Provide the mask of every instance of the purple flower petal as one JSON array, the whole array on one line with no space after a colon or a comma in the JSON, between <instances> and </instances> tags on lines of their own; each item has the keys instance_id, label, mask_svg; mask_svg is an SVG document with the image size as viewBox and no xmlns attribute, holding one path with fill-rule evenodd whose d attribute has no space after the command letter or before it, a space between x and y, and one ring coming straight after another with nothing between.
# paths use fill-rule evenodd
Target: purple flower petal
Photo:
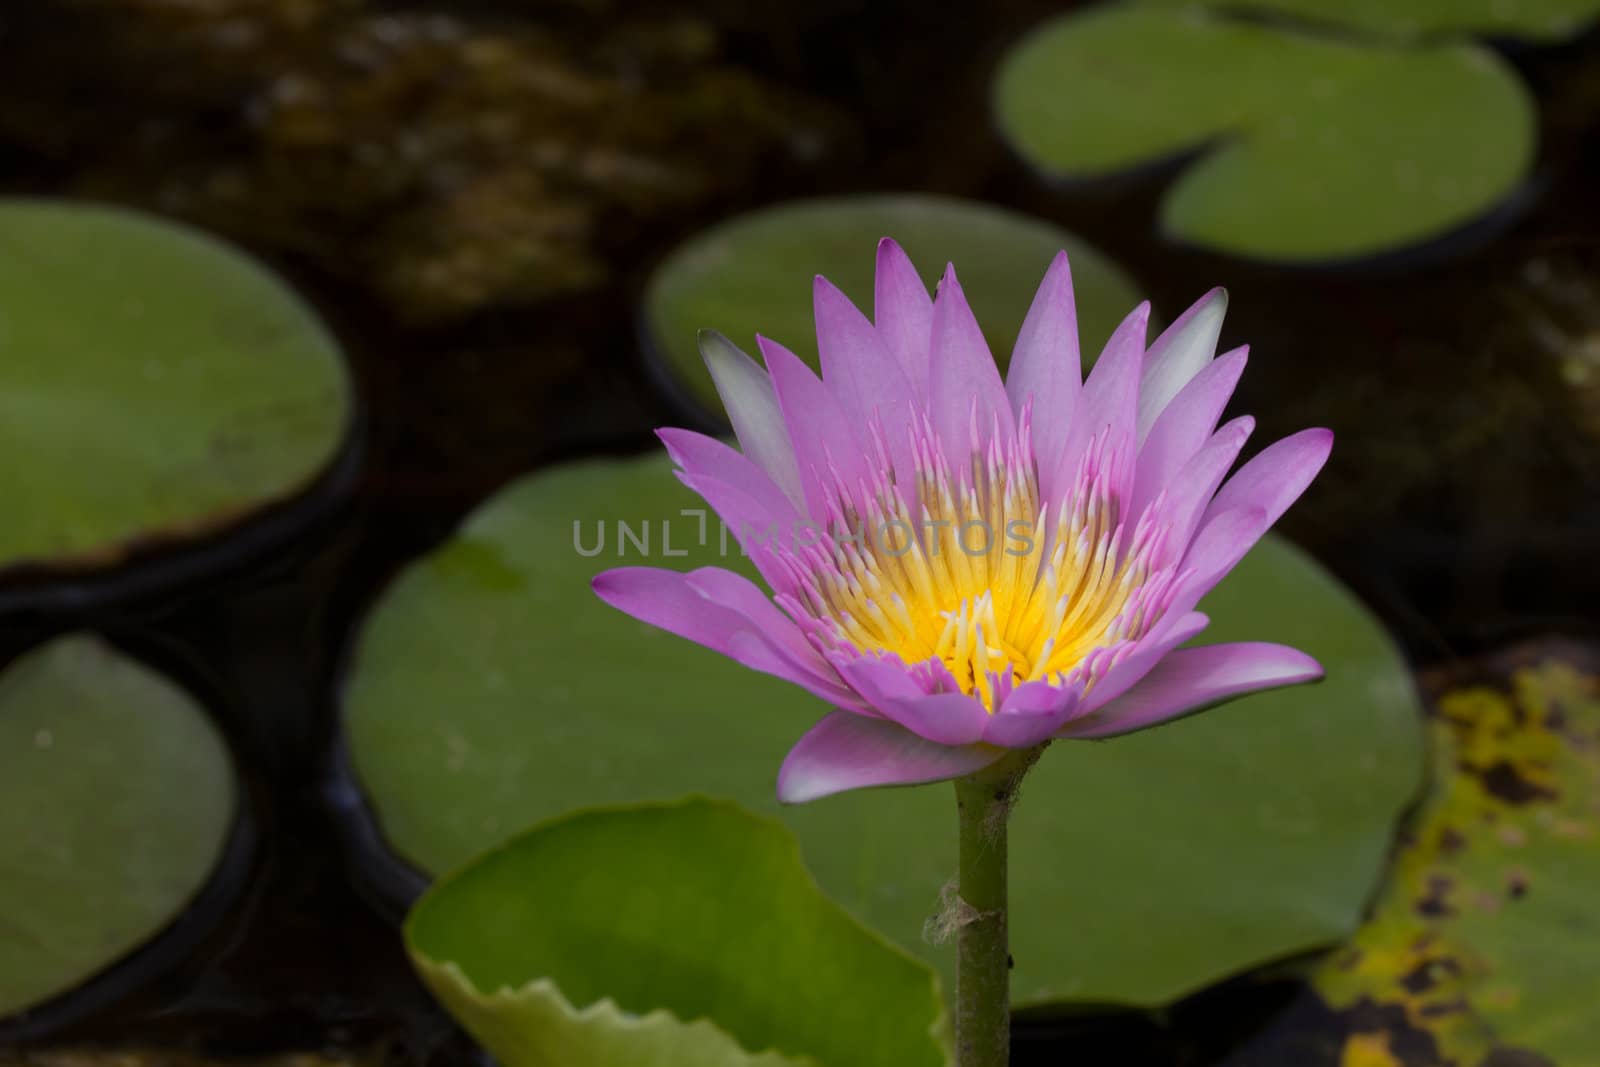
<instances>
[{"instance_id":1,"label":"purple flower petal","mask_svg":"<svg viewBox=\"0 0 1600 1067\"><path fill-rule=\"evenodd\" d=\"M1065 251L1054 258L1039 288L1017 338L1005 384L1011 408L1019 417L1031 400L1032 419L1031 438L1040 467L1054 467L1064 448L1082 385L1077 321L1069 264Z\"/></svg>"},{"instance_id":2,"label":"purple flower petal","mask_svg":"<svg viewBox=\"0 0 1600 1067\"><path fill-rule=\"evenodd\" d=\"M1181 613L1169 613L1157 627L1140 640L1133 652L1112 668L1091 687L1078 709L1080 716L1086 717L1124 694L1147 675L1163 657L1204 630L1211 620L1202 613L1185 610ZM1070 736L1075 719L1058 732L1058 736Z\"/></svg>"},{"instance_id":3,"label":"purple flower petal","mask_svg":"<svg viewBox=\"0 0 1600 1067\"><path fill-rule=\"evenodd\" d=\"M876 329L889 349L900 363L908 381L919 402L926 403L928 393L930 348L933 318L933 303L923 282L903 249L892 239L885 236L878 245L875 284L874 319Z\"/></svg>"},{"instance_id":4,"label":"purple flower petal","mask_svg":"<svg viewBox=\"0 0 1600 1067\"><path fill-rule=\"evenodd\" d=\"M656 432L672 460L686 473L699 478L709 478L728 485L751 499L775 520L790 525L800 517L793 503L761 468L746 456L717 439L688 430L663 427Z\"/></svg>"},{"instance_id":5,"label":"purple flower petal","mask_svg":"<svg viewBox=\"0 0 1600 1067\"><path fill-rule=\"evenodd\" d=\"M784 761L778 777L777 796L782 803L797 804L854 789L879 786L917 784L950 779L970 774L1003 758L1006 750L987 746L944 746L924 739L892 723L845 712L834 712L825 717L797 742Z\"/></svg>"},{"instance_id":6,"label":"purple flower petal","mask_svg":"<svg viewBox=\"0 0 1600 1067\"><path fill-rule=\"evenodd\" d=\"M1125 502L1131 494L1136 455L1135 435L1139 385L1150 306L1146 301L1127 315L1113 334L1085 381L1068 435L1068 442L1054 469L1041 468L1041 488L1047 500L1060 500L1068 495L1079 464L1094 438L1110 429L1106 456L1122 471L1125 484L1113 487L1114 496Z\"/></svg>"},{"instance_id":7,"label":"purple flower petal","mask_svg":"<svg viewBox=\"0 0 1600 1067\"><path fill-rule=\"evenodd\" d=\"M1186 610L1199 602L1248 552L1312 480L1325 462L1333 441L1330 430L1310 429L1279 440L1245 464L1222 486L1201 517L1199 531L1189 547L1182 566L1193 573L1172 593L1173 610Z\"/></svg>"},{"instance_id":8,"label":"purple flower petal","mask_svg":"<svg viewBox=\"0 0 1600 1067\"><path fill-rule=\"evenodd\" d=\"M707 476L680 471L676 474L681 482L701 497L718 516L748 556L769 587L780 593L793 592L793 577L779 560L776 549L786 548L804 531L792 517L792 511L776 514L764 503L729 483Z\"/></svg>"},{"instance_id":9,"label":"purple flower petal","mask_svg":"<svg viewBox=\"0 0 1600 1067\"><path fill-rule=\"evenodd\" d=\"M1328 429L1314 428L1301 431L1275 442L1242 466L1217 494L1207 512L1207 519L1231 510L1243 508L1260 508L1265 514L1267 526L1271 526L1303 492L1327 462L1333 443L1333 433Z\"/></svg>"},{"instance_id":10,"label":"purple flower petal","mask_svg":"<svg viewBox=\"0 0 1600 1067\"><path fill-rule=\"evenodd\" d=\"M769 375L758 364L720 333L703 329L699 335L699 348L743 452L766 473L797 508L805 505L794 452Z\"/></svg>"},{"instance_id":11,"label":"purple flower petal","mask_svg":"<svg viewBox=\"0 0 1600 1067\"><path fill-rule=\"evenodd\" d=\"M1268 528L1265 512L1258 508L1240 508L1213 517L1208 512L1181 565L1189 575L1175 587L1170 596L1169 612L1184 612L1190 610L1226 576L1259 540Z\"/></svg>"},{"instance_id":12,"label":"purple flower petal","mask_svg":"<svg viewBox=\"0 0 1600 1067\"><path fill-rule=\"evenodd\" d=\"M1296 649L1269 643L1233 643L1178 650L1168 654L1143 679L1120 698L1068 726L1064 734L1077 738L1099 738L1128 733L1172 720L1244 694L1319 679L1325 673L1315 659Z\"/></svg>"},{"instance_id":13,"label":"purple flower petal","mask_svg":"<svg viewBox=\"0 0 1600 1067\"><path fill-rule=\"evenodd\" d=\"M1198 373L1167 406L1145 438L1139 453L1135 489L1129 514L1137 518L1159 493L1171 483L1185 463L1203 446L1217 427L1218 420L1233 392L1247 361L1247 345L1217 358Z\"/></svg>"},{"instance_id":14,"label":"purple flower petal","mask_svg":"<svg viewBox=\"0 0 1600 1067\"><path fill-rule=\"evenodd\" d=\"M934 303L930 373L930 414L947 459L956 470L965 470L974 447L972 437L973 416L982 441L986 445L996 423L1005 442L1015 439L1014 417L997 367L951 266L947 266Z\"/></svg>"},{"instance_id":15,"label":"purple flower petal","mask_svg":"<svg viewBox=\"0 0 1600 1067\"><path fill-rule=\"evenodd\" d=\"M758 620L713 599L692 584L691 575L657 568L627 567L607 571L593 578L592 587L600 600L640 620L722 654L747 667L787 680L834 704L858 705L855 696L839 682L837 675L820 657L796 654L797 629L785 618L781 621L796 633L768 632L765 627L776 625L770 616Z\"/></svg>"},{"instance_id":16,"label":"purple flower petal","mask_svg":"<svg viewBox=\"0 0 1600 1067\"><path fill-rule=\"evenodd\" d=\"M856 423L851 420L832 393L797 356L777 342L758 336L758 345L770 371L775 390L795 452L808 516L819 523L826 522L836 487L834 471L851 491L867 476L865 442Z\"/></svg>"},{"instance_id":17,"label":"purple flower petal","mask_svg":"<svg viewBox=\"0 0 1600 1067\"><path fill-rule=\"evenodd\" d=\"M988 721L983 740L987 743L1006 748L1027 748L1041 743L1052 736L1069 720L1078 713L1082 692L1081 686L1058 687L1043 681L1032 681L1018 686L1007 696L1000 709Z\"/></svg>"},{"instance_id":18,"label":"purple flower petal","mask_svg":"<svg viewBox=\"0 0 1600 1067\"><path fill-rule=\"evenodd\" d=\"M824 386L831 391L845 415L858 427L866 427L876 421L882 430L882 439L891 456L898 484L914 485L915 465L908 429L913 419L915 396L899 361L891 354L875 328L841 291L819 275L814 283L814 311Z\"/></svg>"},{"instance_id":19,"label":"purple flower petal","mask_svg":"<svg viewBox=\"0 0 1600 1067\"><path fill-rule=\"evenodd\" d=\"M705 567L686 573L684 577L689 587L711 603L725 607L742 615L770 641L796 662L815 672L818 676L832 679L836 672L791 618L777 606L760 587L743 576L723 568Z\"/></svg>"},{"instance_id":20,"label":"purple flower petal","mask_svg":"<svg viewBox=\"0 0 1600 1067\"><path fill-rule=\"evenodd\" d=\"M1210 291L1181 315L1151 345L1144 361L1137 420L1138 438L1142 445L1159 417L1179 392L1213 359L1228 301L1226 290L1217 288Z\"/></svg>"},{"instance_id":21,"label":"purple flower petal","mask_svg":"<svg viewBox=\"0 0 1600 1067\"><path fill-rule=\"evenodd\" d=\"M1166 552L1155 560L1157 566L1165 566L1182 558L1208 505L1254 429L1255 421L1251 416L1240 416L1224 426L1183 466L1167 488L1160 512L1169 531Z\"/></svg>"},{"instance_id":22,"label":"purple flower petal","mask_svg":"<svg viewBox=\"0 0 1600 1067\"><path fill-rule=\"evenodd\" d=\"M989 717L981 702L960 692L926 693L910 676L905 665L897 659L865 655L855 657L835 656L831 662L845 683L885 717L923 738L944 745L966 745L979 741Z\"/></svg>"}]
</instances>

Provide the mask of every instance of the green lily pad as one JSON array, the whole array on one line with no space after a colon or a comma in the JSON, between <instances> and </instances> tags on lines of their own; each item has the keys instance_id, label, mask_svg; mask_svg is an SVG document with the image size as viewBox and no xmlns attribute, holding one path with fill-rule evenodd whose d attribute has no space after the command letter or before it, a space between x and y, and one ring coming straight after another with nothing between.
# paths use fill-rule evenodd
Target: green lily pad
<instances>
[{"instance_id":1,"label":"green lily pad","mask_svg":"<svg viewBox=\"0 0 1600 1067\"><path fill-rule=\"evenodd\" d=\"M27 1009L79 985L157 934L181 912L207 881L226 844L237 804L232 766L226 747L203 711L184 690L90 637L61 637L16 659L0 676L0 891L0 1017Z\"/></svg>"},{"instance_id":2,"label":"green lily pad","mask_svg":"<svg viewBox=\"0 0 1600 1067\"><path fill-rule=\"evenodd\" d=\"M1275 15L1308 23L1354 28L1370 33L1409 38L1459 32L1556 42L1574 36L1600 16L1600 3L1595 0L1136 0L1151 8L1224 10L1259 15Z\"/></svg>"},{"instance_id":3,"label":"green lily pad","mask_svg":"<svg viewBox=\"0 0 1600 1067\"><path fill-rule=\"evenodd\" d=\"M872 314L876 243L890 235L903 246L932 290L948 261L960 264L962 284L1002 368L1008 363L1017 333L1052 257L1065 248L1071 259L1083 349L1088 357L1098 352L1127 311L1140 299L1136 286L1115 263L1077 237L1045 221L981 203L934 196L905 194L856 196L794 201L735 217L706 230L677 248L654 271L644 297L645 336L669 381L703 412L721 420L722 406L695 342L701 328L715 329L752 351L757 331L788 346L815 368L818 364L810 277L822 273L867 313Z\"/></svg>"},{"instance_id":4,"label":"green lily pad","mask_svg":"<svg viewBox=\"0 0 1600 1067\"><path fill-rule=\"evenodd\" d=\"M1442 1059L1461 1064L1550 1063L1579 1067L1600 1063L1600 916L1594 907L1600 880L1600 681L1565 649L1539 649L1514 669L1487 683L1448 689L1437 698L1432 726L1434 783L1372 918L1347 947L1317 973L1314 985L1332 1008L1345 1011L1360 1003L1383 1005L1394 1029L1357 1033L1346 1044L1366 1043L1393 1054L1395 1064L1408 1064L1401 1027L1430 1035Z\"/></svg>"},{"instance_id":5,"label":"green lily pad","mask_svg":"<svg viewBox=\"0 0 1600 1067\"><path fill-rule=\"evenodd\" d=\"M1471 42L1402 47L1310 36L1193 12L1107 6L1053 20L1029 34L1003 59L994 86L994 107L1002 131L1019 153L1042 172L1061 179L1093 179L1197 151L1165 195L1160 221L1172 238L1234 254L1270 260L1315 261L1356 258L1438 238L1486 214L1513 194L1531 169L1538 117L1531 96L1507 62Z\"/></svg>"},{"instance_id":6,"label":"green lily pad","mask_svg":"<svg viewBox=\"0 0 1600 1067\"><path fill-rule=\"evenodd\" d=\"M334 458L350 419L350 387L337 343L303 302L253 260L197 231L120 209L67 202L0 199L0 450L8 459L0 468L0 569L82 569L112 564L143 548L186 541L235 522L308 487Z\"/></svg>"},{"instance_id":7,"label":"green lily pad","mask_svg":"<svg viewBox=\"0 0 1600 1067\"><path fill-rule=\"evenodd\" d=\"M448 544L404 572L379 600L359 637L345 691L345 728L355 770L391 846L425 872L447 871L526 826L578 806L714 793L780 816L799 836L807 863L829 895L904 946L951 974L953 947L925 944L921 932L955 866L954 799L947 786L852 793L780 812L773 793L777 769L789 746L826 710L814 697L610 610L591 595L589 577L607 567L646 562L683 569L706 564L743 565L735 545L724 559L715 520L698 546L697 500L671 476L665 456L565 465L523 479L479 509ZM1341 938L1354 929L1383 864L1392 824L1419 784L1420 717L1406 668L1385 634L1353 597L1309 559L1281 541L1267 540L1208 601L1214 639L1272 639L1294 643L1322 659L1330 677L1319 686L1257 696L1168 727L1112 742L1055 745L1029 779L1013 839L1015 988L1022 1005L1070 1000L1162 1004L1243 968ZM650 533L650 561L617 536L616 520ZM576 550L594 551L599 520L607 524L604 550L591 558Z\"/></svg>"},{"instance_id":8,"label":"green lily pad","mask_svg":"<svg viewBox=\"0 0 1600 1067\"><path fill-rule=\"evenodd\" d=\"M937 978L928 967L880 938L823 895L802 862L796 840L782 825L722 801L692 799L678 803L582 812L536 827L440 882L415 906L406 923L407 943L419 972L440 999L506 1067L581 1064L590 1067L807 1067L878 1067L885 1064L940 1067L948 1062L948 1023Z\"/></svg>"}]
</instances>

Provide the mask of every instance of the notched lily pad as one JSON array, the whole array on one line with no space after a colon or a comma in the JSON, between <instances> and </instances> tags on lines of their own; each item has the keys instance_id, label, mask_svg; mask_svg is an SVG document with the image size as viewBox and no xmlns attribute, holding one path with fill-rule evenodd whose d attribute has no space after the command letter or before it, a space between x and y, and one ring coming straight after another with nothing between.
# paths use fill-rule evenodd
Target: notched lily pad
<instances>
[{"instance_id":1,"label":"notched lily pad","mask_svg":"<svg viewBox=\"0 0 1600 1067\"><path fill-rule=\"evenodd\" d=\"M993 90L997 122L1018 153L1043 173L1059 179L1095 179L1196 151L1165 194L1161 214L1163 230L1178 240L1248 257L1282 261L1320 261L1358 258L1437 239L1478 219L1509 200L1530 172L1538 126L1533 100L1510 65L1486 48L1464 42L1398 47L1347 39L1322 38L1195 11L1108 5L1048 22L1016 45L999 66Z\"/></svg>"},{"instance_id":2,"label":"notched lily pad","mask_svg":"<svg viewBox=\"0 0 1600 1067\"><path fill-rule=\"evenodd\" d=\"M0 982L0 1017L23 1011L80 985L156 935L183 911L209 878L226 846L237 803L233 768L224 744L200 707L181 688L87 636L57 638L12 662L0 676Z\"/></svg>"},{"instance_id":3,"label":"notched lily pad","mask_svg":"<svg viewBox=\"0 0 1600 1067\"><path fill-rule=\"evenodd\" d=\"M1432 724L1434 783L1372 918L1347 947L1319 971L1314 984L1331 1007L1346 1012L1361 1004L1369 1018L1388 1020L1348 1039L1347 1049L1364 1042L1398 1048L1404 1035L1426 1035L1444 1064L1556 1064L1571 1067L1600 1063L1600 914L1595 907L1600 878L1600 684L1592 670L1600 657L1557 648L1523 656L1523 663L1490 683L1448 689L1436 699Z\"/></svg>"},{"instance_id":4,"label":"notched lily pad","mask_svg":"<svg viewBox=\"0 0 1600 1067\"><path fill-rule=\"evenodd\" d=\"M876 929L943 969L951 989L954 948L926 944L921 933L955 867L953 797L946 786L852 793L780 812L773 788L786 749L826 710L814 697L612 611L591 594L591 575L619 564L746 566L713 518L700 530L701 503L673 478L665 456L554 467L517 482L471 515L453 540L400 575L363 624L344 691L344 724L353 766L391 846L424 872L443 873L526 826L582 805L673 798L693 791L732 797L754 810L776 813L798 834L807 864L827 892ZM1404 664L1384 632L1347 591L1296 549L1270 538L1207 601L1215 640L1274 639L1302 646L1328 666L1328 680L1316 686L1255 696L1206 715L1115 742L1054 745L1030 779L1013 835L1015 991L1021 1006L1083 1001L1160 1005L1241 969L1342 938L1355 928L1384 862L1392 825L1419 783L1421 718ZM619 520L636 540L619 538Z\"/></svg>"},{"instance_id":5,"label":"notched lily pad","mask_svg":"<svg viewBox=\"0 0 1600 1067\"><path fill-rule=\"evenodd\" d=\"M1555 42L1576 35L1600 15L1600 3L1595 0L1136 0L1146 7L1190 10L1205 9L1282 17L1312 25L1336 26L1401 38L1414 38L1458 32Z\"/></svg>"},{"instance_id":6,"label":"notched lily pad","mask_svg":"<svg viewBox=\"0 0 1600 1067\"><path fill-rule=\"evenodd\" d=\"M507 1067L583 1064L587 1067L880 1067L940 1067L949 1061L948 1025L937 979L930 969L868 930L822 894L801 861L797 842L780 824L721 801L691 799L683 802L580 812L527 831L440 882L420 901L406 922L407 943L420 974L453 1014Z\"/></svg>"},{"instance_id":7,"label":"notched lily pad","mask_svg":"<svg viewBox=\"0 0 1600 1067\"><path fill-rule=\"evenodd\" d=\"M1071 258L1084 353L1096 354L1124 315L1141 299L1132 281L1113 261L1075 236L1047 222L983 203L917 194L851 196L789 202L725 220L679 246L654 270L644 297L644 338L670 387L693 405L695 413L721 422L723 409L695 344L698 330L715 329L752 351L757 331L784 344L817 367L811 275L824 274L870 316L873 306L874 250L880 238L891 235L908 251L931 291L948 261L960 264L963 287L984 325L990 348L1004 367L1036 289L1054 254L1065 248Z\"/></svg>"},{"instance_id":8,"label":"notched lily pad","mask_svg":"<svg viewBox=\"0 0 1600 1067\"><path fill-rule=\"evenodd\" d=\"M351 416L351 392L339 346L306 305L281 282L243 254L191 229L119 209L64 201L0 200L0 452L8 458L0 468L0 577L78 574L114 565L151 548L184 545L241 521L310 487L336 456Z\"/></svg>"}]
</instances>

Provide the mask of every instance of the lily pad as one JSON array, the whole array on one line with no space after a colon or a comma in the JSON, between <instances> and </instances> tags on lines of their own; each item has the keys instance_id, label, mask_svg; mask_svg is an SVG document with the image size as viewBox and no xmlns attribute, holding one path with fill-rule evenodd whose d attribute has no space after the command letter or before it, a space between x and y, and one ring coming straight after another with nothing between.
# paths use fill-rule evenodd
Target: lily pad
<instances>
[{"instance_id":1,"label":"lily pad","mask_svg":"<svg viewBox=\"0 0 1600 1067\"><path fill-rule=\"evenodd\" d=\"M437 996L506 1067L582 1064L588 1067L795 1067L877 1067L884 1064L941 1067L948 1062L948 1020L933 971L869 930L822 894L802 862L796 840L782 825L722 801L691 799L680 803L585 811L534 828L440 882L418 904L406 922L407 943L418 970Z\"/></svg>"},{"instance_id":2,"label":"lily pad","mask_svg":"<svg viewBox=\"0 0 1600 1067\"><path fill-rule=\"evenodd\" d=\"M209 878L227 842L237 803L232 765L225 745L199 705L181 688L90 637L68 635L17 658L0 676L0 898L0 1016L20 1012L80 985L159 933L186 908Z\"/></svg>"},{"instance_id":3,"label":"lily pad","mask_svg":"<svg viewBox=\"0 0 1600 1067\"><path fill-rule=\"evenodd\" d=\"M1595 0L1137 0L1147 7L1182 9L1206 9L1285 17L1307 23L1353 28L1375 34L1411 38L1457 32L1557 42L1577 34L1600 16L1600 3Z\"/></svg>"},{"instance_id":4,"label":"lily pad","mask_svg":"<svg viewBox=\"0 0 1600 1067\"><path fill-rule=\"evenodd\" d=\"M1345 1011L1362 1002L1380 1005L1394 1025L1352 1036L1397 1053L1417 1031L1430 1036L1444 1061L1458 1063L1549 1063L1579 1067L1600 1063L1600 915L1594 906L1600 881L1600 679L1580 668L1568 649L1540 650L1504 676L1480 684L1448 689L1437 699L1432 727L1435 781L1371 922L1315 976L1315 986L1332 1008ZM1396 1064L1412 1062L1396 1053Z\"/></svg>"},{"instance_id":5,"label":"lily pad","mask_svg":"<svg viewBox=\"0 0 1600 1067\"><path fill-rule=\"evenodd\" d=\"M1177 240L1243 256L1280 261L1320 261L1358 258L1437 239L1478 219L1510 198L1529 173L1536 145L1537 115L1533 99L1510 65L1486 48L1464 42L1405 47L1313 36L1196 12L1109 5L1058 18L1033 31L1004 58L994 82L994 107L1001 129L1014 148L1041 172L1058 179L1094 179L1195 153L1163 197L1162 228Z\"/></svg>"},{"instance_id":6,"label":"lily pad","mask_svg":"<svg viewBox=\"0 0 1600 1067\"><path fill-rule=\"evenodd\" d=\"M0 200L0 452L8 458L0 468L0 572L79 571L115 564L147 548L185 543L228 526L308 488L334 459L351 417L351 390L339 347L298 296L251 259L197 231L124 210L69 202Z\"/></svg>"},{"instance_id":7,"label":"lily pad","mask_svg":"<svg viewBox=\"0 0 1600 1067\"><path fill-rule=\"evenodd\" d=\"M407 569L382 596L360 634L344 693L346 744L388 842L416 867L437 875L530 825L580 805L660 799L707 791L780 816L799 836L808 866L828 893L880 931L951 974L954 948L926 944L921 933L955 867L953 794L943 786L851 793L780 812L773 789L784 752L826 710L814 697L614 612L592 596L588 579L603 568L644 561L635 543L648 527L650 563L683 569L706 564L744 566L730 537L726 556L713 518L701 538L696 499L674 479L665 456L564 465L520 480L478 510L447 545ZM1214 639L1271 638L1304 647L1327 665L1329 679L1317 687L1260 695L1166 728L1111 742L1055 745L1029 779L1012 840L1016 993L1022 1006L1077 1000L1159 1005L1246 967L1341 938L1354 929L1382 866L1392 824L1419 784L1421 719L1405 665L1385 634L1352 596L1308 558L1281 541L1267 540L1209 600Z\"/></svg>"},{"instance_id":8,"label":"lily pad","mask_svg":"<svg viewBox=\"0 0 1600 1067\"><path fill-rule=\"evenodd\" d=\"M880 238L891 235L904 247L932 290L948 261L961 263L963 288L985 326L989 345L1004 368L1037 286L1054 255L1065 248L1071 259L1084 352L1097 353L1130 307L1140 299L1136 286L1113 261L1075 236L1047 222L982 203L925 195L855 195L789 202L725 220L678 247L654 271L644 297L645 339L673 391L689 399L698 415L722 422L722 406L696 345L697 331L711 327L751 349L757 331L785 344L816 368L817 359L810 274L824 274L866 312L873 307L875 258L872 250Z\"/></svg>"}]
</instances>

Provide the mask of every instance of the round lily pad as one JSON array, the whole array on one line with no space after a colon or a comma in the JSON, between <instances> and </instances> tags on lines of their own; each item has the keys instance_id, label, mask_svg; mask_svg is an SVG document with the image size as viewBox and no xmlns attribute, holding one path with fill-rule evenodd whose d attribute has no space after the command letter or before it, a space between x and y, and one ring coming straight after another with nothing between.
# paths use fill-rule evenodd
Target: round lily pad
<instances>
[{"instance_id":1,"label":"round lily pad","mask_svg":"<svg viewBox=\"0 0 1600 1067\"><path fill-rule=\"evenodd\" d=\"M564 465L516 482L469 518L453 540L403 573L379 600L358 638L344 692L344 726L353 764L390 845L421 870L440 874L531 824L580 806L712 793L779 816L798 834L806 861L824 889L856 915L950 974L954 949L925 943L921 932L956 864L954 796L947 786L865 791L781 810L774 799L776 772L789 746L827 709L812 696L608 609L589 590L591 575L620 564L744 566L736 545L711 517L701 538L697 500L674 479L665 456ZM1328 680L1316 686L1255 696L1201 716L1124 740L1055 744L1027 781L1012 846L1016 999L1024 1006L1076 1000L1160 1005L1236 971L1340 938L1354 928L1382 867L1393 823L1419 785L1421 717L1406 668L1386 634L1347 591L1298 550L1270 538L1203 604L1215 620L1207 639L1272 639L1303 647L1327 665Z\"/></svg>"},{"instance_id":2,"label":"round lily pad","mask_svg":"<svg viewBox=\"0 0 1600 1067\"><path fill-rule=\"evenodd\" d=\"M947 1067L948 1020L934 972L870 931L823 894L802 864L796 841L782 825L726 802L693 798L680 802L582 811L534 828L438 883L406 919L406 943L423 978L448 1008L507 1067L634 1067L645 1062L658 1067Z\"/></svg>"},{"instance_id":3,"label":"round lily pad","mask_svg":"<svg viewBox=\"0 0 1600 1067\"><path fill-rule=\"evenodd\" d=\"M0 577L77 574L114 565L154 548L183 545L235 524L309 488L335 459L351 418L351 388L338 344L303 301L251 258L195 230L121 209L60 201L0 200L0 451L8 458L0 469Z\"/></svg>"},{"instance_id":4,"label":"round lily pad","mask_svg":"<svg viewBox=\"0 0 1600 1067\"><path fill-rule=\"evenodd\" d=\"M1274 16L1307 24L1354 28L1369 33L1405 38L1462 32L1555 42L1577 34L1600 16L1600 0L1137 0L1148 7L1219 10Z\"/></svg>"},{"instance_id":5,"label":"round lily pad","mask_svg":"<svg viewBox=\"0 0 1600 1067\"><path fill-rule=\"evenodd\" d=\"M1170 237L1246 257L1283 261L1321 261L1359 258L1442 238L1510 200L1531 170L1538 118L1532 97L1509 64L1487 48L1464 42L1405 47L1301 33L1190 11L1107 5L1047 22L1018 43L1000 64L993 88L996 121L1017 152L1044 174L1059 179L1094 179L1194 153L1164 196L1160 221Z\"/></svg>"},{"instance_id":6,"label":"round lily pad","mask_svg":"<svg viewBox=\"0 0 1600 1067\"><path fill-rule=\"evenodd\" d=\"M985 326L989 345L1003 369L1034 294L1053 256L1065 248L1071 260L1083 352L1097 354L1127 311L1140 299L1136 286L1114 262L1081 239L1045 221L981 203L927 195L864 195L789 202L726 220L680 245L653 271L644 298L645 342L673 392L687 399L697 416L712 412L720 422L722 406L695 342L700 329L715 329L750 351L757 331L788 346L815 368L818 364L810 276L822 273L870 315L873 304L876 243L889 235L903 246L932 292L948 261L961 264L963 288Z\"/></svg>"},{"instance_id":7,"label":"round lily pad","mask_svg":"<svg viewBox=\"0 0 1600 1067\"><path fill-rule=\"evenodd\" d=\"M225 849L238 805L234 775L227 748L202 709L185 690L88 636L67 636L24 654L0 673L0 876L0 1017L30 1009L91 979L163 930L185 910L207 882Z\"/></svg>"}]
</instances>

